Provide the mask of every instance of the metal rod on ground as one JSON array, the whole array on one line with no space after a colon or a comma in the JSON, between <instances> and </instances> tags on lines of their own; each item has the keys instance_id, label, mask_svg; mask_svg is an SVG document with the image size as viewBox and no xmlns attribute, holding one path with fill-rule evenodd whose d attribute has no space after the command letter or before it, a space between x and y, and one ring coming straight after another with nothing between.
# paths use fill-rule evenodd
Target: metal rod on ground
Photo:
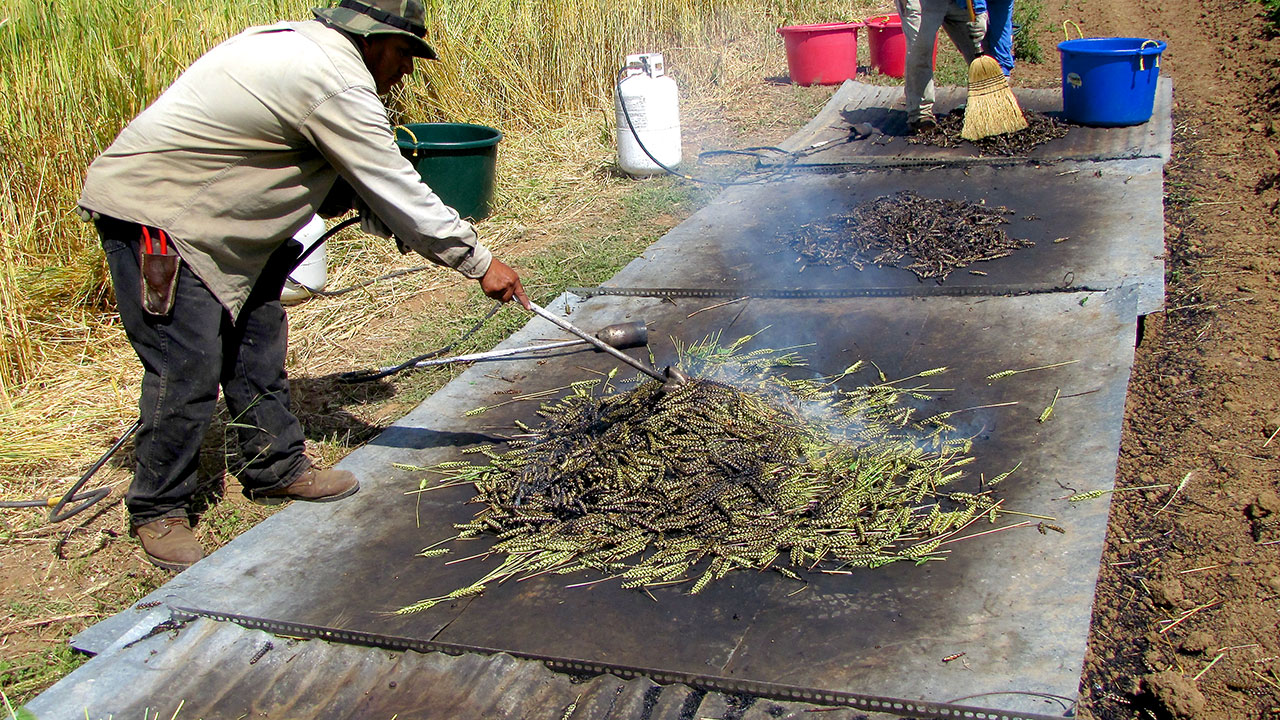
<instances>
[{"instance_id":1,"label":"metal rod on ground","mask_svg":"<svg viewBox=\"0 0 1280 720\"><path fill-rule=\"evenodd\" d=\"M340 380L349 383L364 382L374 380L407 370L454 363L479 361L500 358L518 354L588 344L585 340L575 339L507 349L500 349L443 358L436 357L457 343L453 343L440 350L419 356L400 364L376 369L360 370L343 373ZM596 334L597 338L616 348L626 348L647 345L647 328L643 320L606 326ZM466 336L474 332L474 327Z\"/></svg>"},{"instance_id":2,"label":"metal rod on ground","mask_svg":"<svg viewBox=\"0 0 1280 720\"><path fill-rule=\"evenodd\" d=\"M0 501L0 508L27 508L48 507L52 508L48 519L50 523L60 522L67 519L106 498L110 495L110 487L102 487L82 493L78 492L131 436L139 429L141 422L140 417L130 428L126 430L106 452L61 496L17 501ZM71 509L65 511L66 505L74 505Z\"/></svg>"},{"instance_id":3,"label":"metal rod on ground","mask_svg":"<svg viewBox=\"0 0 1280 720\"><path fill-rule=\"evenodd\" d=\"M669 379L662 373L630 357L543 308L535 303L530 302L530 309L536 314L551 322L557 326L585 340L596 347L648 375L664 383Z\"/></svg>"},{"instance_id":4,"label":"metal rod on ground","mask_svg":"<svg viewBox=\"0 0 1280 720\"><path fill-rule=\"evenodd\" d=\"M575 339L550 342L533 345L465 354L452 357L428 359L416 363L411 367L418 368L462 362L471 362L502 358L525 353L565 348L589 344L585 339ZM597 333L596 337L614 348L638 347L647 344L647 332L643 322L634 322L607 326ZM398 365L384 368L379 371L394 370Z\"/></svg>"},{"instance_id":5,"label":"metal rod on ground","mask_svg":"<svg viewBox=\"0 0 1280 720\"><path fill-rule=\"evenodd\" d=\"M474 362L501 358L524 353L556 349L587 344L584 340L577 339L545 343L543 344L465 354L444 358L429 359L418 362L413 365L414 368L420 368L462 362ZM381 370L392 369L396 366L392 366Z\"/></svg>"}]
</instances>

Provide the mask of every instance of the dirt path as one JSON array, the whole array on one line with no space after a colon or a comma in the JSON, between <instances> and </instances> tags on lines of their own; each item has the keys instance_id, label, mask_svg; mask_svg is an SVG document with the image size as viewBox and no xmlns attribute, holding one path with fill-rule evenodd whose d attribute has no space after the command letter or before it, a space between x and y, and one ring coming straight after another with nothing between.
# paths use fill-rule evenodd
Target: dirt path
<instances>
[{"instance_id":1,"label":"dirt path","mask_svg":"<svg viewBox=\"0 0 1280 720\"><path fill-rule=\"evenodd\" d=\"M1280 237L1276 231L1278 148L1280 142L1279 41L1267 31L1258 3L1232 0L1216 6L1151 0L1070 0L1046 9L1046 49L1061 39L1061 20L1076 19L1089 35L1154 37L1170 43L1161 70L1174 79L1175 156L1166 169L1166 232L1169 293L1165 311L1148 317L1131 380L1117 487L1164 485L1151 491L1116 492L1095 605L1094 626L1081 690L1086 714L1101 718L1280 718L1280 451L1280 347L1275 310L1280 291ZM1057 71L1056 58L1022 74L1033 85Z\"/></svg>"}]
</instances>

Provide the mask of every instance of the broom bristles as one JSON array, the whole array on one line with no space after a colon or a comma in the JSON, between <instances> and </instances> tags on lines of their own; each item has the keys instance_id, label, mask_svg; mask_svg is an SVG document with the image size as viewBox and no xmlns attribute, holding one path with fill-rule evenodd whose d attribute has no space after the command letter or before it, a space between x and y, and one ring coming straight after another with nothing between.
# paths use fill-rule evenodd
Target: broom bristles
<instances>
[{"instance_id":1,"label":"broom bristles","mask_svg":"<svg viewBox=\"0 0 1280 720\"><path fill-rule=\"evenodd\" d=\"M995 135L1012 133L1029 127L1026 119L997 61L989 56L980 56L971 63L969 73L969 92L961 137L971 141Z\"/></svg>"}]
</instances>

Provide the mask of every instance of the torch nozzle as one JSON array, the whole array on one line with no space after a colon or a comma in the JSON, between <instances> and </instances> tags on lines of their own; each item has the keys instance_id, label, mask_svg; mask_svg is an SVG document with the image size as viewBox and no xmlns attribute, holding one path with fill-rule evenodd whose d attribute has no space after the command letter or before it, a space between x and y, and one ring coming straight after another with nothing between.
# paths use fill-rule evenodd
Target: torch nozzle
<instances>
[{"instance_id":1,"label":"torch nozzle","mask_svg":"<svg viewBox=\"0 0 1280 720\"><path fill-rule=\"evenodd\" d=\"M689 375L677 367L673 366L666 366L664 373L665 377L664 384L664 389L669 390L679 387L691 379Z\"/></svg>"}]
</instances>

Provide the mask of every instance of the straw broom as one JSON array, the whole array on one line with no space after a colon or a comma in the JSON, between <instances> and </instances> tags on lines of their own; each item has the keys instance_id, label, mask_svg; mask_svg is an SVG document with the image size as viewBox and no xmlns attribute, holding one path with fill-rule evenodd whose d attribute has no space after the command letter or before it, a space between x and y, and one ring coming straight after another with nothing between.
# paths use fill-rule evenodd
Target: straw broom
<instances>
[{"instance_id":1,"label":"straw broom","mask_svg":"<svg viewBox=\"0 0 1280 720\"><path fill-rule=\"evenodd\" d=\"M961 137L971 141L995 135L1006 134L1027 128L1028 124L999 64L994 58L980 54L969 66L969 91ZM969 0L969 6L971 21L977 21L973 0Z\"/></svg>"},{"instance_id":2,"label":"straw broom","mask_svg":"<svg viewBox=\"0 0 1280 720\"><path fill-rule=\"evenodd\" d=\"M990 136L1011 133L1027 128L1028 123L997 61L989 56L980 56L971 63L969 73L969 92L961 137L971 141Z\"/></svg>"}]
</instances>

